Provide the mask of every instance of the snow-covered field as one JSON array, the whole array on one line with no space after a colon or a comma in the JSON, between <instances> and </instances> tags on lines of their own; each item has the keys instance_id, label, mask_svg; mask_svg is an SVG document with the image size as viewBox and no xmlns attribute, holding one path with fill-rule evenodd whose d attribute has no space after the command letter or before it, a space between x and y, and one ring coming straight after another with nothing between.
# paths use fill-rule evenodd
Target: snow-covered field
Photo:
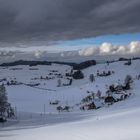
<instances>
[{"instance_id":1,"label":"snow-covered field","mask_svg":"<svg viewBox=\"0 0 140 140\"><path fill-rule=\"evenodd\" d=\"M57 82L60 78L55 75L49 75L50 77L54 77L54 79L46 80L39 77L46 77L53 70L57 71L62 74L63 78L61 78L62 83L68 84L68 81L65 76L65 73L71 71L71 66L60 65L54 64L50 66L37 66L33 67L25 66L21 66L11 67L3 69L1 66L0 71L0 79L5 78L9 80L14 80L16 77L16 81L26 84L37 83L41 83L36 87L32 87L25 85L16 85L6 86L7 94L8 92L9 101L17 110L17 119L10 121L4 124L0 124L0 140L40 140L44 139L51 140L93 140L91 139L100 140L139 140L140 136L139 132L140 128L140 80L136 80L136 75L140 75L140 60L132 61L132 65L128 66L124 65L124 62L116 62L109 65L105 64L99 64L95 66L87 68L83 72L86 78L79 80L74 80L71 86L65 86L57 87ZM96 92L101 89L102 95L106 95L107 85L123 83L125 78L128 74L132 76L134 80L131 91L132 95L128 99L114 104L110 106L105 105L101 108L97 110L81 111L77 105L81 102L82 98L83 98L90 94L86 91L91 91ZM96 75L98 69L101 72L110 70L116 72L110 76L106 77L96 77L95 82L91 83L88 76L92 73ZM69 112L63 112L59 113L56 109L56 105L50 105L50 103L56 100L60 101L59 105L63 106L67 105L73 107Z\"/></svg>"}]
</instances>

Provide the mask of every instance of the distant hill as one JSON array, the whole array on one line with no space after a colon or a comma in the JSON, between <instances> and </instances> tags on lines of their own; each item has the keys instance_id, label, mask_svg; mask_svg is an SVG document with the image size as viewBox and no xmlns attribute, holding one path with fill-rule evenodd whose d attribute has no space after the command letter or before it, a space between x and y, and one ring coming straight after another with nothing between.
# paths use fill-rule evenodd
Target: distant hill
<instances>
[{"instance_id":1,"label":"distant hill","mask_svg":"<svg viewBox=\"0 0 140 140\"><path fill-rule=\"evenodd\" d=\"M107 61L107 63L111 63L116 62L123 61L136 60L140 60L140 57L136 57L130 58L120 57L119 59L115 60Z\"/></svg>"},{"instance_id":2,"label":"distant hill","mask_svg":"<svg viewBox=\"0 0 140 140\"><path fill-rule=\"evenodd\" d=\"M96 61L94 60L90 60L77 64L73 65L73 69L79 70L84 69L93 65L96 65Z\"/></svg>"},{"instance_id":3,"label":"distant hill","mask_svg":"<svg viewBox=\"0 0 140 140\"><path fill-rule=\"evenodd\" d=\"M78 70L84 69L93 65L96 65L96 61L95 60L91 60L85 61L81 63L76 63L66 62L52 61L53 62L47 61L29 61L23 60L19 60L17 61L6 63L1 64L0 66L3 67L15 66L22 65L27 65L31 66L44 65L59 64L68 65L73 67L73 69Z\"/></svg>"}]
</instances>

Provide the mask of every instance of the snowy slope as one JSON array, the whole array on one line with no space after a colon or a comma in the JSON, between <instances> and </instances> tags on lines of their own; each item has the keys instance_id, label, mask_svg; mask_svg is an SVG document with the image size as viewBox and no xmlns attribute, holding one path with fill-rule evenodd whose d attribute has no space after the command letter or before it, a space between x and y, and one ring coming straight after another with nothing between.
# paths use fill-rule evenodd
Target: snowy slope
<instances>
[{"instance_id":1,"label":"snowy slope","mask_svg":"<svg viewBox=\"0 0 140 140\"><path fill-rule=\"evenodd\" d=\"M41 83L40 87L46 89L52 89L52 91L44 90L26 86L25 85L7 86L6 88L8 93L9 99L13 106L16 106L18 111L18 121L14 121L0 128L0 139L5 140L11 140L34 139L32 140L47 139L54 140L58 139L77 140L87 140L94 139L98 140L102 139L109 140L115 139L116 140L125 140L140 139L140 133L139 135L140 125L140 93L139 95L140 87L140 80L136 80L135 77L140 74L140 60L135 60L137 61L132 61L132 66L125 66L123 62L119 62L113 63L108 66L105 64L101 64L82 70L85 76L84 80L74 80L71 86L57 87L57 81L59 78L52 79L47 81L38 79L34 82ZM116 103L111 106L105 106L99 110L85 111L80 111L78 107L74 106L79 103L80 103L81 99L89 94L87 91L97 92L99 88L105 96L106 89L106 85L118 83L123 83L124 79L128 74L132 75L134 81L131 92L132 96L126 100ZM57 70L64 75L66 71L70 71L72 67L61 65L54 65L52 66L36 66L37 70L29 70L29 67L25 66L17 66L23 70L11 70L11 67L4 69L0 68L0 78L14 79L15 78L20 82L26 83L30 83L34 77L46 76L51 70ZM51 106L48 102L56 100L56 99L60 101L60 105L69 105L75 107L69 112L64 112L59 114L56 110L56 106ZM96 76L97 70L103 71L103 70L107 71L110 70L116 73L108 77L97 77L94 83L89 82L89 75L93 72ZM67 79L63 78L62 81L67 83ZM45 106L45 112L43 111Z\"/></svg>"},{"instance_id":2,"label":"snowy slope","mask_svg":"<svg viewBox=\"0 0 140 140\"><path fill-rule=\"evenodd\" d=\"M131 110L121 113L120 112L116 113L112 112L114 114L112 115L95 116L93 115L89 120L88 116L84 121L79 121L70 123L66 123L58 125L50 126L46 126L34 129L24 130L26 129L18 130L6 131L2 132L1 137L2 140L22 140L26 139L31 140L36 140L45 139L54 140L58 139L63 140L67 139L68 140L93 140L91 139L99 140L103 140L101 139L108 140L113 140L111 139L118 140L131 140L136 139L134 140L139 140L140 136L139 132L140 124L139 117L140 113L140 109L134 109L136 110Z\"/></svg>"}]
</instances>

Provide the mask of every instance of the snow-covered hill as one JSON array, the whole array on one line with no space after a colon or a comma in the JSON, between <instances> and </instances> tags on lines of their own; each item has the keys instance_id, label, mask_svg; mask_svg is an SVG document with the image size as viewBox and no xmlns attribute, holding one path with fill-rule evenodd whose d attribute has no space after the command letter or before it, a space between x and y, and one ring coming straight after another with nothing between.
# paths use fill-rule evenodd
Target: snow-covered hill
<instances>
[{"instance_id":1,"label":"snow-covered hill","mask_svg":"<svg viewBox=\"0 0 140 140\"><path fill-rule=\"evenodd\" d=\"M47 139L52 140L60 139L75 140L90 140L92 139L99 140L103 139L108 140L116 139L115 140L130 140L134 139L136 140L140 139L139 128L140 130L140 93L139 95L140 87L140 80L136 79L136 75L140 75L140 60L132 61L132 66L124 65L124 62L117 62L109 64L99 64L95 66L86 69L82 71L84 74L84 79L78 80L73 80L72 85L70 86L65 86L57 87L59 78L63 84L67 84L69 81L65 75L66 72L70 72L71 68L70 66L54 64L50 66L38 66L32 67L24 66L20 66L4 68L0 67L0 80L5 78L10 81L15 79L21 85L14 85L6 86L7 94L8 92L9 101L17 110L17 120L11 120L7 123L0 127L0 138L3 140L20 140L24 139L31 140ZM132 89L128 91L132 94L128 99L112 104L114 105L109 106L105 104L98 110L82 111L79 109L81 105L81 100L87 96L91 93L96 93L99 89L102 93L102 96L105 96L108 86L112 84L123 84L125 79L126 75L131 75L134 81L132 85ZM95 77L95 81L92 83L89 79L90 73L96 75L98 70L100 72L107 71L111 71L115 72L111 75L106 77ZM55 100L58 100L60 106L68 106L72 107L69 112L63 112L59 113L56 109L57 105L51 105L50 102L55 102ZM32 84L39 84L37 83L41 84L37 86L26 86ZM52 79L47 80L44 78L47 76ZM56 74L61 74L62 77L60 77ZM6 84L6 81L2 81L2 82Z\"/></svg>"}]
</instances>

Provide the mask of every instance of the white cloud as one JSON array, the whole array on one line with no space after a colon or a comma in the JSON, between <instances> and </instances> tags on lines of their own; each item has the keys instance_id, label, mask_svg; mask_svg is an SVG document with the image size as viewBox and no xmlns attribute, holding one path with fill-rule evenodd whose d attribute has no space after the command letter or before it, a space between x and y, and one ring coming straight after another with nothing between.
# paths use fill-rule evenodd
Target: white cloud
<instances>
[{"instance_id":1,"label":"white cloud","mask_svg":"<svg viewBox=\"0 0 140 140\"><path fill-rule=\"evenodd\" d=\"M8 51L1 51L0 49L0 57L13 57L14 56L14 52Z\"/></svg>"},{"instance_id":2,"label":"white cloud","mask_svg":"<svg viewBox=\"0 0 140 140\"><path fill-rule=\"evenodd\" d=\"M136 54L140 54L140 41L133 41L128 44L129 45L123 46L124 45L116 46L112 45L114 44L108 43L106 42L97 47L93 46L95 47L90 47L83 49L80 50L79 53L80 56L84 56L97 55L114 55L112 54L118 55L131 54L135 55Z\"/></svg>"},{"instance_id":3,"label":"white cloud","mask_svg":"<svg viewBox=\"0 0 140 140\"><path fill-rule=\"evenodd\" d=\"M47 52L46 51L42 51L38 50L34 52L34 56L37 58L40 58L46 56Z\"/></svg>"},{"instance_id":4,"label":"white cloud","mask_svg":"<svg viewBox=\"0 0 140 140\"><path fill-rule=\"evenodd\" d=\"M102 44L99 48L100 55L101 54L107 54L111 52L112 52L114 46L110 43L106 43L106 42Z\"/></svg>"},{"instance_id":5,"label":"white cloud","mask_svg":"<svg viewBox=\"0 0 140 140\"><path fill-rule=\"evenodd\" d=\"M80 55L83 56L81 55L88 56L93 55L98 53L99 51L97 47L88 47L90 48L86 48L79 51L79 55Z\"/></svg>"},{"instance_id":6,"label":"white cloud","mask_svg":"<svg viewBox=\"0 0 140 140\"><path fill-rule=\"evenodd\" d=\"M140 53L140 41L134 41L129 44L130 49L130 53L137 53L135 54Z\"/></svg>"}]
</instances>

